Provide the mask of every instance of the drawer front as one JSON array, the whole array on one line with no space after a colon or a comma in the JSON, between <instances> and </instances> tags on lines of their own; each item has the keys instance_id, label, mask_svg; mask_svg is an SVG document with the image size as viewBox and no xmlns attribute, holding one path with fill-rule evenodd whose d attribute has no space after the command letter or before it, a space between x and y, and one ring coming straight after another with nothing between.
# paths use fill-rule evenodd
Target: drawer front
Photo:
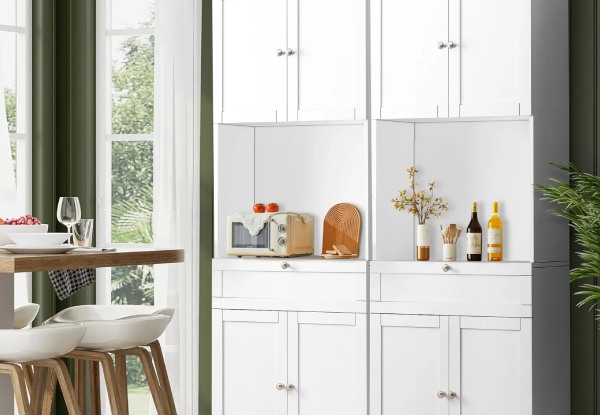
<instances>
[{"instance_id":1,"label":"drawer front","mask_svg":"<svg viewBox=\"0 0 600 415\"><path fill-rule=\"evenodd\" d=\"M415 275L407 274L392 274L386 273L378 274L372 273L371 296L371 301L413 303L447 303L519 305L532 305L531 282L531 276L523 275L455 275L419 274Z\"/></svg>"},{"instance_id":2,"label":"drawer front","mask_svg":"<svg viewBox=\"0 0 600 415\"><path fill-rule=\"evenodd\" d=\"M287 272L243 271L222 271L222 279L220 291L223 298L283 299L311 300L360 301L366 301L366 273L333 273L311 272ZM214 293L216 287L212 287Z\"/></svg>"}]
</instances>

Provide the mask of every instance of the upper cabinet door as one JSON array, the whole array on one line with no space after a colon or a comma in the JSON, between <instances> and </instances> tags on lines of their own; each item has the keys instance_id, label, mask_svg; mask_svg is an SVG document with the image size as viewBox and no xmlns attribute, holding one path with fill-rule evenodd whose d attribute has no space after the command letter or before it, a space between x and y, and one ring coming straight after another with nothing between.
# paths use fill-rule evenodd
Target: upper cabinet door
<instances>
[{"instance_id":1,"label":"upper cabinet door","mask_svg":"<svg viewBox=\"0 0 600 415\"><path fill-rule=\"evenodd\" d=\"M450 0L450 29L449 42L453 42L455 47L449 49L450 69L450 117L531 115L531 0Z\"/></svg>"},{"instance_id":2,"label":"upper cabinet door","mask_svg":"<svg viewBox=\"0 0 600 415\"><path fill-rule=\"evenodd\" d=\"M454 392L457 396L449 401L450 415L532 415L532 350L531 338L532 334L531 319L509 318L465 317L450 317L450 372L449 393Z\"/></svg>"},{"instance_id":3,"label":"upper cabinet door","mask_svg":"<svg viewBox=\"0 0 600 415\"><path fill-rule=\"evenodd\" d=\"M367 413L367 334L366 315L362 314L343 313L289 312L288 317L288 381L291 386L288 395L288 415L328 415L332 414L363 415Z\"/></svg>"},{"instance_id":4,"label":"upper cabinet door","mask_svg":"<svg viewBox=\"0 0 600 415\"><path fill-rule=\"evenodd\" d=\"M448 401L445 397L448 387L448 316L373 314L371 318L370 333L370 380L370 413L374 415L390 414L405 415L448 415Z\"/></svg>"},{"instance_id":5,"label":"upper cabinet door","mask_svg":"<svg viewBox=\"0 0 600 415\"><path fill-rule=\"evenodd\" d=\"M288 121L339 120L366 119L366 0L288 0L288 70Z\"/></svg>"},{"instance_id":6,"label":"upper cabinet door","mask_svg":"<svg viewBox=\"0 0 600 415\"><path fill-rule=\"evenodd\" d=\"M287 59L285 54L286 46L286 0L213 0L214 22L214 73L216 89L214 93L215 122L273 122L286 120L286 71Z\"/></svg>"},{"instance_id":7,"label":"upper cabinet door","mask_svg":"<svg viewBox=\"0 0 600 415\"><path fill-rule=\"evenodd\" d=\"M372 35L372 117L388 119L401 118L425 118L448 117L448 0L371 0Z\"/></svg>"}]
</instances>

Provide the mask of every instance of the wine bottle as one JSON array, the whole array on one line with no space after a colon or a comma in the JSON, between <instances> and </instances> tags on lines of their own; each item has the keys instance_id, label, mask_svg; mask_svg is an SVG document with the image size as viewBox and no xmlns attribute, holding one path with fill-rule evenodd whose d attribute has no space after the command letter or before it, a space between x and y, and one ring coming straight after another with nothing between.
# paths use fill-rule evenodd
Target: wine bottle
<instances>
[{"instance_id":1,"label":"wine bottle","mask_svg":"<svg viewBox=\"0 0 600 415\"><path fill-rule=\"evenodd\" d=\"M472 215L466 231L467 241L467 261L481 261L482 257L482 228L478 220L477 213L477 202L473 202L472 209Z\"/></svg>"},{"instance_id":2,"label":"wine bottle","mask_svg":"<svg viewBox=\"0 0 600 415\"><path fill-rule=\"evenodd\" d=\"M488 245L488 261L502 261L503 259L502 222L498 214L498 202L493 202L493 213L488 223L488 235L487 239Z\"/></svg>"}]
</instances>

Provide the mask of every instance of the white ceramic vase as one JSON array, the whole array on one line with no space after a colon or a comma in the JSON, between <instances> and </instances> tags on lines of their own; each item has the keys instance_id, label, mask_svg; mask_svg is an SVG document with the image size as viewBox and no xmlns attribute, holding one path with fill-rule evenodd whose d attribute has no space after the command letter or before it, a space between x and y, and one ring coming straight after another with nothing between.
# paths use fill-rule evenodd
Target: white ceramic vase
<instances>
[{"instance_id":1,"label":"white ceramic vase","mask_svg":"<svg viewBox=\"0 0 600 415\"><path fill-rule=\"evenodd\" d=\"M425 261L429 260L430 254L430 243L429 226L426 224L418 224L416 231L417 236L416 239L416 244L417 260L421 261Z\"/></svg>"}]
</instances>

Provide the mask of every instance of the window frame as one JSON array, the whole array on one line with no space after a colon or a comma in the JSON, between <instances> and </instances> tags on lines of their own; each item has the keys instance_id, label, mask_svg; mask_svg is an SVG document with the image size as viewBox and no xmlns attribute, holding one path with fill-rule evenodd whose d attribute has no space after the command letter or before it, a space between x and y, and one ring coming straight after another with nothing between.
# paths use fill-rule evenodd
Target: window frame
<instances>
[{"instance_id":1,"label":"window frame","mask_svg":"<svg viewBox=\"0 0 600 415\"><path fill-rule=\"evenodd\" d=\"M118 36L144 36L155 35L155 27L149 28L138 28L112 29L110 18L112 10L111 5L114 0L97 0L96 5L96 101L97 105L96 114L97 118L96 127L96 158L97 162L96 173L97 198L96 203L96 246L121 248L142 247L152 247L154 243L116 243L112 241L112 142L133 142L138 141L151 142L156 150L156 143L155 134L112 134L112 55L111 38ZM111 269L97 269L98 276L96 286L96 303L101 304L110 304L112 288ZM156 79L154 79L154 87L156 90Z\"/></svg>"}]
</instances>

